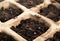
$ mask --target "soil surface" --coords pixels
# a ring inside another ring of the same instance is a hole
[[[0,33],[0,41],[17,41],[14,39],[10,36],[4,33]]]
[[[26,19],[28,20],[23,20],[22,19],[21,24],[19,24],[15,29],[14,27],[12,28],[11,29],[18,33],[20,35],[29,41],[31,41],[42,34],[47,31],[48,27],[45,23],[46,22],[39,22],[32,19]],[[10,7],[6,9],[4,9],[3,6],[0,10],[0,21],[5,22],[10,19],[15,17],[22,13],[23,11],[19,9],[17,9]],[[55,6],[50,4],[47,8],[44,8],[40,10],[39,14],[43,15],[55,21],[56,21],[60,20],[60,9],[56,8]],[[21,0],[17,3],[20,3],[28,8],[30,8],[42,3],[44,1],[42,0]],[[0,41],[15,41],[12,37],[4,33],[0,33]],[[50,38],[45,41],[49,41],[60,41],[59,38],[60,40],[59,34],[60,36],[60,32],[57,32],[54,36],[53,38]],[[60,1],[58,0],[56,0],[56,1],[60,3]],[[56,39],[56,37],[57,37],[57,38]],[[54,40],[54,39],[55,39],[56,40]]]
[[[32,19],[26,19],[28,20],[23,20],[22,19],[21,24],[20,24],[15,28],[11,28],[23,37],[29,41],[31,41],[45,32],[46,32],[49,27],[47,26],[46,25],[44,21],[43,22],[39,22]]]
[[[10,7],[6,9],[3,8],[3,6],[0,10],[0,21],[5,22],[12,18],[13,18],[17,16],[22,13],[22,10],[18,9],[17,9]]]
[[[27,7],[28,8],[34,7],[39,4],[43,3],[43,0],[20,0],[17,2]]]
[[[51,19],[56,22],[59,20],[60,20],[60,9],[56,8],[57,7],[51,4],[46,8],[44,8],[40,10],[39,14],[43,15]]]

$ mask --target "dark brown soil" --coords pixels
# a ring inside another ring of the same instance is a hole
[[[43,0],[21,0],[17,2],[27,7],[28,8],[34,7],[39,4],[43,3]]]
[[[0,33],[0,41],[17,41],[14,39],[10,36],[4,33]]]
[[[53,37],[54,38],[50,38],[45,41],[60,41],[60,32],[56,32]]]
[[[45,16],[55,21],[56,21],[60,20],[60,9],[56,8],[57,7],[51,4],[46,8],[44,8],[40,10],[40,14]]]
[[[29,41],[31,41],[45,32],[46,32],[46,30],[50,27],[46,26],[47,25],[43,22],[39,22],[32,19],[28,19],[26,20],[22,20],[20,25],[19,25],[15,28],[11,28],[23,37]]]
[[[6,9],[2,8],[0,10],[0,21],[5,22],[10,19],[15,17],[22,13],[22,10],[13,8],[11,7],[10,7]]]

